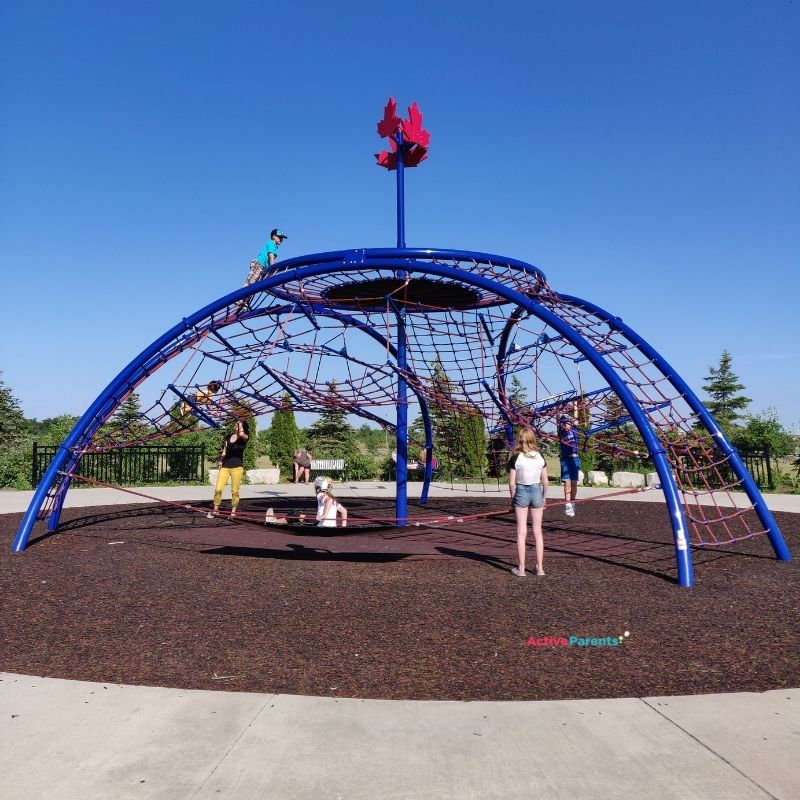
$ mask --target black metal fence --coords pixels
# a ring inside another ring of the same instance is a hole
[[[735,484],[737,480],[728,460],[714,467],[698,468],[696,464],[702,464],[705,456],[705,451],[697,451],[692,456],[681,459],[683,466],[690,477],[690,485],[695,488],[709,487],[716,488]],[[768,447],[748,450],[739,449],[738,453],[748,471],[759,488],[763,490],[774,490],[774,483],[771,465],[771,453]]]
[[[205,445],[193,446],[141,446],[118,449],[113,451],[85,454],[73,472],[99,482],[121,485],[142,485],[173,482],[190,483],[203,483],[205,475]],[[37,485],[59,448],[55,446],[44,446],[33,443],[32,486]],[[89,482],[74,478],[75,486]]]
[[[774,484],[771,466],[771,453],[768,447],[760,449],[748,450],[739,450],[739,454],[748,470],[759,488],[766,489],[774,489]]]

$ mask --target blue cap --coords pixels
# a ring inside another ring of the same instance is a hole
[[[277,236],[282,239],[285,239],[289,237],[281,230],[279,229],[273,229],[270,235],[271,237],[273,236]]]

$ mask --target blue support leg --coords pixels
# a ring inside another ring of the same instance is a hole
[[[433,454],[433,447],[432,426],[429,412],[426,403],[421,403],[420,406],[423,422],[425,435],[425,461],[423,483],[420,499],[420,505],[426,505],[427,503],[433,468],[432,462]]]
[[[791,561],[792,557],[775,519],[766,504],[760,490],[756,485],[738,453],[713,417],[692,390],[669,363],[644,339],[620,319],[592,303],[572,296],[560,295],[562,299],[591,313],[621,333],[641,351],[667,377],[711,435],[723,454],[728,458],[734,473],[741,481],[744,489],[767,534],[776,556],[783,561]]]
[[[405,309],[399,309],[397,313],[398,330],[397,337],[397,363],[398,367],[396,445],[397,456],[396,473],[396,520],[398,525],[406,525],[408,516],[407,505],[408,428],[407,383],[403,375],[407,367],[407,348],[405,324]]]

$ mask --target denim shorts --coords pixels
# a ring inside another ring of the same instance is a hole
[[[544,504],[543,491],[541,484],[526,485],[518,484],[517,483],[513,500],[513,506],[521,508],[542,508]]]
[[[577,482],[579,478],[580,461],[578,456],[571,456],[566,458],[562,458],[560,462],[561,472],[561,477],[562,481],[573,481]]]

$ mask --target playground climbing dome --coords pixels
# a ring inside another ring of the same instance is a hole
[[[662,356],[619,317],[586,300],[556,291],[539,268],[504,255],[405,246],[403,171],[425,160],[429,138],[415,103],[401,121],[391,100],[378,127],[392,147],[376,158],[397,176],[397,247],[325,252],[276,262],[256,284],[238,289],[180,320],[122,369],[76,424],[40,482],[13,544],[15,552],[25,548],[37,519],[57,530],[64,497],[84,455],[172,437],[205,427],[220,427],[243,415],[268,415],[290,403],[296,412],[322,413],[333,408],[383,427],[395,438],[397,454],[395,524],[413,522],[406,493],[409,453],[423,453],[424,472],[420,503],[425,504],[442,441],[435,441],[432,419],[445,414],[473,420],[487,441],[500,441],[511,448],[516,428],[530,424],[543,442],[558,442],[558,418],[565,413],[577,417],[584,450],[622,457],[646,452],[658,475],[666,502],[665,517],[673,536],[679,584],[693,585],[691,546],[718,546],[765,533],[779,559],[792,559],[776,522],[733,446],[694,393]],[[136,419],[109,427],[104,425],[134,390],[151,400]],[[220,383],[213,396],[203,391],[212,380]],[[420,419],[420,425],[409,426],[409,409]],[[512,383],[524,387],[524,399],[510,389]]]

